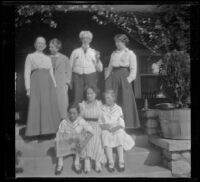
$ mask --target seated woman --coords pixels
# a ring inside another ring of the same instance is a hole
[[[135,143],[131,136],[126,133],[124,129],[125,125],[123,117],[123,113],[121,107],[116,104],[115,101],[115,94],[113,90],[107,90],[105,93],[105,104],[102,108],[101,113],[101,123],[102,121],[101,127],[103,131],[102,132],[102,139],[104,147],[105,147],[106,153],[108,160],[108,168],[110,172],[114,172],[114,163],[112,149],[117,146],[117,151],[119,159],[118,166],[120,171],[124,171],[125,167],[124,157],[123,154],[124,154],[123,150],[130,150],[135,144]]]
[[[56,140],[56,154],[58,158],[58,161],[55,172],[56,175],[60,175],[63,169],[63,157],[71,154],[75,154],[74,167],[77,173],[81,172],[80,159],[80,153],[82,148],[86,147],[88,142],[92,137],[94,135],[94,131],[90,125],[81,117],[79,116],[80,112],[79,108],[73,106],[69,108],[69,119],[65,120],[62,120],[57,133]]]
[[[106,157],[104,153],[103,145],[101,139],[101,131],[102,131],[99,124],[100,112],[102,104],[101,101],[96,100],[97,92],[97,88],[94,86],[89,86],[85,89],[86,97],[86,101],[84,101],[79,104],[80,106],[80,111],[82,116],[92,127],[95,132],[94,136],[92,138],[88,143],[88,144],[83,150],[80,155],[84,158],[86,158],[85,163],[85,173],[90,172],[90,161],[91,159],[96,162],[95,163],[95,169],[98,173],[102,170],[101,165],[105,163],[106,163]]]

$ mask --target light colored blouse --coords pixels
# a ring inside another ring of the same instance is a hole
[[[78,117],[74,122],[72,122],[68,120],[62,120],[59,126],[59,132],[64,133],[64,132],[68,132],[69,127],[70,127],[77,133],[81,133],[81,132],[84,128],[85,130],[90,132],[90,133],[94,134],[94,130],[92,128],[89,124],[89,123],[85,121],[82,117]]]
[[[116,104],[113,104],[115,105],[111,107],[104,105],[102,106],[101,111],[101,119],[100,117],[101,124],[110,124],[111,128],[114,127],[119,126],[123,126],[121,127],[125,128],[125,123],[123,118],[123,114],[122,110],[120,106]]]
[[[108,75],[110,75],[113,67],[128,67],[130,70],[129,76],[127,78],[130,84],[134,79],[135,81],[137,70],[137,61],[136,56],[133,51],[127,48],[123,50],[117,50],[112,53],[111,56],[108,68]]]
[[[97,60],[95,54],[96,54],[95,50],[89,47],[86,52],[85,54],[84,51],[82,47],[79,48],[75,49],[72,53],[70,57],[70,62],[72,70],[72,72],[80,74],[89,74],[93,73],[97,71],[101,72],[103,70],[103,66],[100,60],[97,65]]]
[[[85,118],[93,118],[98,119],[100,118],[100,114],[101,110],[102,102],[98,100],[96,100],[94,104],[91,104],[93,105],[87,103],[86,101],[81,101],[83,102],[79,103],[81,116]]]
[[[37,69],[48,69],[50,71],[50,75],[52,73],[53,75],[53,69],[50,57],[42,53],[35,51],[37,52],[32,53],[27,55],[25,63],[24,77],[25,81],[25,86],[26,90],[29,89],[30,89],[30,79],[31,71]]]
[[[69,85],[71,81],[71,69],[69,59],[64,55],[60,53],[56,54],[58,55],[52,55],[50,56],[51,58],[54,71],[55,78],[56,80],[57,86],[62,86],[66,84],[68,84]]]

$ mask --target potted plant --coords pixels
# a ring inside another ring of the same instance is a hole
[[[174,50],[165,54],[163,58],[159,74],[164,75],[162,79],[162,87],[163,91],[167,97],[171,102],[167,104],[160,104],[161,108],[158,111],[159,120],[163,137],[171,139],[191,139],[191,120],[190,97],[190,57],[188,53],[184,51]]]

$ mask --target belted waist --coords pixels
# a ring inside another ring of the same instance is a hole
[[[129,70],[129,67],[113,67],[113,71],[121,69],[125,69]]]
[[[49,69],[43,68],[35,68],[37,69],[33,69],[31,72],[31,74],[35,72],[42,71],[49,72]]]
[[[92,121],[97,122],[98,120],[98,118],[83,118],[87,121]]]

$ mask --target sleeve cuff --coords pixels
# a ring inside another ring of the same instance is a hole
[[[133,80],[129,77],[127,77],[128,82],[131,83],[132,81]]]

